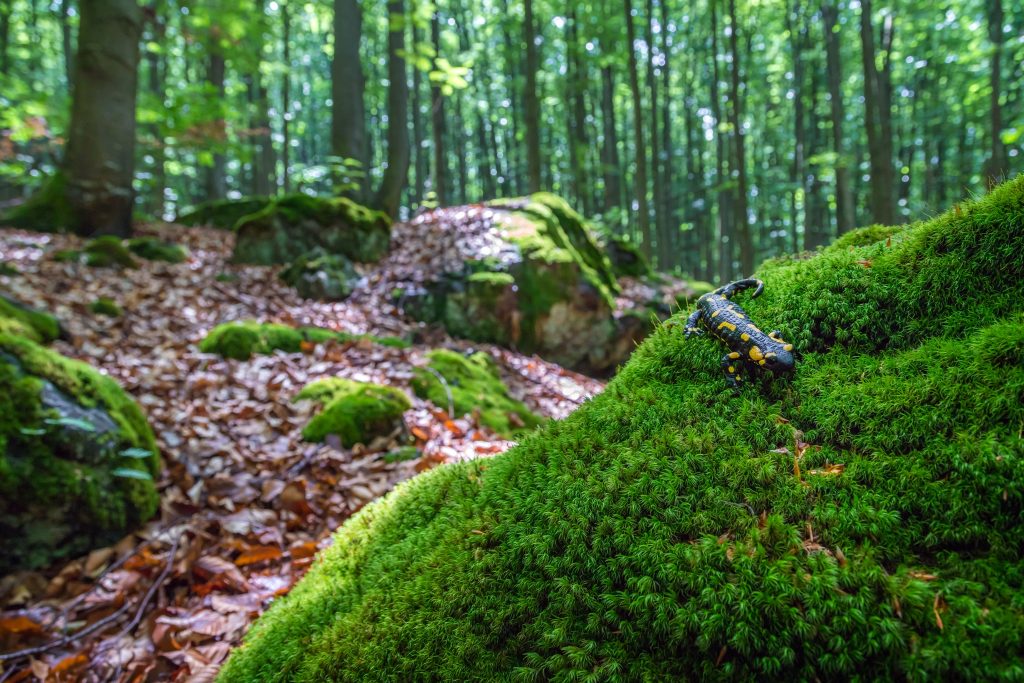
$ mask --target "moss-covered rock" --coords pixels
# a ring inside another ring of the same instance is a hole
[[[625,238],[617,236],[609,236],[604,239],[604,247],[608,255],[613,271],[617,277],[644,277],[652,274],[652,269],[638,246]]]
[[[297,395],[294,400],[311,400],[323,405],[323,409],[313,417],[303,430],[303,438],[308,441],[321,442],[330,435],[336,435],[343,447],[349,448],[359,444],[369,445],[377,438],[397,438],[403,436],[405,432],[403,413],[411,407],[411,402],[403,391],[393,387],[338,378],[330,378],[310,383]]]
[[[100,297],[92,302],[89,307],[90,311],[95,314],[110,317],[120,317],[123,312],[119,305],[112,299],[108,297]]]
[[[129,239],[126,243],[127,249],[132,253],[144,259],[154,261],[162,261],[175,264],[185,262],[189,256],[186,249],[180,245],[146,236]]]
[[[7,296],[0,294],[0,333],[12,334],[24,337],[36,342],[46,344],[55,340],[61,336],[61,329],[59,321],[49,313],[35,309]]]
[[[527,429],[531,429],[542,423],[543,419],[530,411],[523,403],[510,397],[506,386],[500,377],[493,358],[485,352],[478,352],[468,356],[450,350],[438,349],[428,353],[429,366],[415,368],[412,383],[413,390],[418,397],[426,399],[445,410],[451,407],[456,415],[478,414],[480,423],[486,426],[499,435],[510,437]]]
[[[183,225],[196,226],[208,226],[232,231],[241,218],[257,212],[266,207],[273,200],[269,197],[255,196],[234,200],[229,199],[209,201],[201,204],[176,216],[175,222]]]
[[[833,249],[845,249],[870,245],[887,239],[903,230],[906,226],[889,226],[877,224],[853,230],[839,237],[829,247]]]
[[[105,235],[93,239],[86,243],[82,251],[85,257],[85,264],[93,267],[110,267],[115,266],[127,268],[134,268],[138,265],[128,248],[120,238],[112,235]]]
[[[199,349],[205,353],[212,353],[237,360],[248,360],[253,354],[269,354],[277,350],[293,353],[303,351],[303,343],[316,344],[330,341],[343,342],[366,340],[374,343],[395,348],[405,348],[410,345],[407,341],[393,337],[379,337],[372,335],[358,335],[314,327],[294,328],[286,325],[271,323],[259,323],[255,321],[241,321],[221,324],[212,329],[199,345]]]
[[[21,337],[0,333],[0,532],[5,550],[0,555],[0,574],[17,569],[36,568],[58,559],[70,557],[115,541],[156,513],[158,498],[153,480],[160,468],[159,457],[153,434],[139,406],[112,380],[84,363],[71,360]]]
[[[34,193],[24,202],[0,216],[0,224],[41,232],[66,232],[71,229],[74,216],[66,197],[67,180],[63,172],[57,172],[45,182],[38,192]]]
[[[724,348],[710,337],[684,339],[678,328],[662,327],[641,346],[606,390],[563,421],[554,423],[495,459],[443,466],[418,477],[349,520],[304,580],[259,620],[221,674],[223,682],[429,678],[453,680],[1008,680],[1020,677],[1024,651],[1024,361],[1024,177],[1001,185],[985,198],[868,246],[825,251],[807,260],[778,260],[763,267],[764,295],[738,300],[762,329],[780,329],[800,353],[794,376],[757,378],[736,394],[727,390],[719,362]]]
[[[237,263],[268,265],[289,263],[318,247],[329,253],[341,254],[357,262],[376,262],[388,251],[391,220],[384,213],[366,208],[347,198],[327,198],[293,193],[273,200],[257,212],[243,217],[235,226],[236,242],[232,260]]]
[[[358,282],[359,276],[350,260],[341,254],[330,254],[318,247],[311,252],[299,257],[280,273],[280,278],[289,285],[295,288],[298,294],[304,298],[325,301],[342,301],[350,295]]]

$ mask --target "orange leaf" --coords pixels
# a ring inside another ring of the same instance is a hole
[[[429,440],[429,434],[424,430],[418,426],[414,426],[410,430],[414,437],[421,441],[425,441]]]
[[[300,350],[305,354],[310,354],[316,348],[316,343],[305,340],[301,340],[300,343]]]
[[[290,549],[291,556],[295,559],[299,559],[311,557],[316,554],[317,546],[316,541],[308,541],[292,547]]]
[[[277,559],[281,557],[283,553],[280,549],[274,546],[252,546],[233,561],[239,567]]]
[[[0,633],[11,634],[39,634],[43,632],[41,625],[29,618],[23,615],[18,615],[12,617],[0,618]]]

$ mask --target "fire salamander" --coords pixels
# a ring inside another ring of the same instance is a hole
[[[698,301],[696,310],[690,315],[686,323],[685,336],[703,335],[704,331],[698,327],[698,323],[726,344],[730,351],[721,358],[721,365],[731,388],[738,389],[742,381],[740,370],[743,364],[780,374],[792,371],[794,366],[793,345],[782,339],[779,331],[764,333],[750,321],[744,310],[730,300],[737,292],[756,286],[752,298],[759,296],[763,289],[763,282],[756,279],[744,279],[726,285],[701,297]]]

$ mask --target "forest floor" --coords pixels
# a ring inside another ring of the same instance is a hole
[[[118,380],[145,409],[160,445],[165,468],[158,485],[163,499],[159,518],[117,544],[44,571],[19,573],[0,579],[0,653],[0,682],[31,680],[212,680],[228,653],[273,598],[289,591],[344,519],[403,480],[443,462],[497,454],[512,446],[466,417],[450,419],[446,411],[414,397],[406,419],[423,457],[390,464],[378,453],[303,442],[300,433],[315,407],[291,399],[308,381],[335,376],[408,388],[413,366],[425,363],[424,352],[439,346],[466,350],[471,346],[406,322],[383,296],[361,296],[344,303],[327,304],[303,300],[277,279],[274,269],[230,265],[231,233],[156,223],[139,231],[183,244],[191,251],[188,262],[177,265],[142,260],[134,270],[94,268],[51,260],[52,252],[82,246],[78,237],[0,230],[0,252],[21,274],[2,277],[4,289],[15,298],[56,314],[70,337],[53,345],[60,353],[89,362]],[[218,323],[245,319],[320,326],[347,332],[414,337],[412,348],[398,349],[362,342],[316,345],[299,354],[277,353],[240,362],[198,352],[197,343]],[[538,359],[487,345],[471,345],[493,354],[513,395],[539,414],[560,419],[603,387],[602,383]],[[110,319],[90,312],[89,305],[101,296],[113,299],[125,313]],[[388,279],[371,273],[367,287]]]

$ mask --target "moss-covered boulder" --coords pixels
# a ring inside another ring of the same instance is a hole
[[[456,415],[477,414],[479,422],[500,435],[509,437],[540,425],[544,419],[530,411],[523,403],[510,397],[508,389],[500,377],[494,359],[486,352],[478,352],[468,356],[454,351],[439,349],[427,353],[428,366],[415,368],[412,386],[415,394],[446,410],[450,407]]]
[[[342,301],[350,295],[359,281],[359,276],[350,260],[342,254],[331,254],[319,247],[299,257],[280,273],[280,278],[287,284],[295,288],[298,294],[304,298],[325,301]]]
[[[270,197],[256,196],[233,200],[231,199],[218,200],[202,203],[176,216],[175,222],[183,225],[194,226],[207,226],[227,230],[232,230],[241,218],[259,211],[266,207],[272,200]]]
[[[402,390],[384,385],[360,382],[339,378],[330,378],[311,383],[296,395],[295,400],[311,400],[321,404],[324,408],[311,419],[302,432],[304,440],[316,442],[321,442],[331,435],[337,436],[342,446],[348,448],[360,444],[369,445],[377,439],[402,440],[406,432],[403,413],[411,407],[411,402]]]
[[[341,254],[356,262],[376,262],[386,253],[389,245],[391,221],[386,214],[366,208],[347,198],[327,198],[293,193],[271,201],[258,211],[243,217],[235,224],[236,242],[232,258],[233,262],[262,265],[287,264],[319,247],[329,253]]]
[[[637,245],[626,239],[618,236],[608,236],[603,241],[603,245],[607,253],[613,271],[617,277],[643,277],[653,274],[649,263]]]
[[[318,344],[330,341],[345,342],[366,340],[370,342],[394,348],[405,348],[410,345],[407,341],[394,337],[380,337],[366,334],[362,335],[339,332],[317,327],[294,327],[273,323],[259,323],[255,321],[228,322],[214,327],[200,343],[198,348],[205,353],[212,353],[237,360],[247,360],[255,354],[270,354],[277,350],[293,353],[302,352],[304,344]]]
[[[0,332],[0,536],[3,540],[3,551],[0,555],[0,575],[16,569],[35,568],[115,541],[153,516],[159,499],[153,482],[161,466],[153,434],[139,407],[114,381],[87,365],[64,357],[22,337]]]
[[[152,261],[162,261],[174,264],[182,263],[188,259],[188,251],[180,245],[151,237],[145,236],[127,240],[125,245],[130,252],[144,259]]]
[[[94,267],[115,267],[134,268],[138,265],[131,252],[121,239],[112,235],[105,235],[93,239],[86,243],[82,251],[85,257],[86,265]]]
[[[494,680],[1011,680],[1021,676],[1024,644],[1024,177],[973,203],[868,246],[829,248],[811,258],[774,261],[760,269],[765,294],[738,299],[761,329],[780,329],[800,354],[792,377],[757,377],[736,394],[727,389],[720,366],[723,345],[708,337],[684,339],[679,329],[665,326],[645,341],[605,391],[565,420],[550,425],[494,459],[446,465],[418,477],[349,520],[304,580],[257,622],[221,674],[224,681],[329,681],[381,679]]]
[[[51,314],[38,310],[7,296],[0,294],[0,334],[9,334],[24,337],[39,343],[48,344],[61,336],[62,331],[59,321]]]

